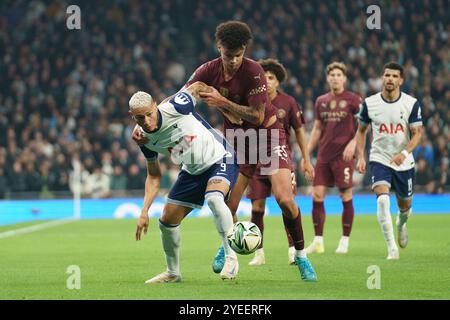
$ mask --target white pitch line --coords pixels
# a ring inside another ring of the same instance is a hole
[[[76,221],[75,219],[71,218],[67,219],[63,219],[52,221],[31,226],[18,229],[11,230],[3,232],[0,232],[0,239],[24,234],[33,232],[48,228],[54,227],[57,226],[71,222]]]

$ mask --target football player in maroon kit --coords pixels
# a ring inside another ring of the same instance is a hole
[[[263,68],[255,61],[243,56],[252,37],[251,31],[247,24],[239,21],[228,21],[218,25],[215,34],[217,47],[220,57],[205,63],[198,68],[185,85],[187,86],[199,80],[216,89],[209,93],[202,94],[201,98],[209,107],[218,109],[224,116],[224,133],[228,141],[232,143],[235,149],[240,168],[240,172],[227,204],[232,213],[235,222],[237,208],[250,179],[258,168],[263,174],[267,174],[272,184],[272,189],[276,200],[282,210],[283,220],[294,242],[295,251],[295,261],[299,269],[302,281],[316,281],[317,277],[304,248],[304,239],[299,208],[295,202],[291,181],[291,171],[286,150],[285,132],[281,123],[277,120],[276,109],[271,103],[267,91],[267,83]],[[213,262],[213,271],[219,273],[223,269],[232,279],[232,274],[237,275],[239,265],[237,260],[221,246]],[[132,139],[139,141],[139,133],[134,130]],[[200,117],[197,113],[193,115]]]
[[[287,147],[286,150],[289,156],[289,160],[291,168],[292,186],[294,194],[297,194],[296,185],[296,181],[292,159],[290,143],[290,138],[291,128],[294,130],[296,139],[305,160],[305,165],[304,169],[307,180],[311,182],[314,176],[314,169],[311,163],[309,154],[307,151],[307,144],[303,127],[304,121],[301,109],[293,97],[284,93],[279,91],[281,82],[282,83],[287,79],[287,72],[283,65],[275,59],[267,59],[259,61],[264,70],[268,86],[268,91],[269,97],[273,105],[278,109],[276,114],[279,121],[283,124],[286,134]],[[263,235],[264,229],[264,217],[266,198],[271,195],[271,182],[266,175],[260,175],[258,171],[253,177],[248,187],[248,191],[247,198],[252,199],[252,216],[251,221],[258,226]],[[261,265],[265,264],[265,257],[263,247],[263,242],[261,242],[261,246],[255,253],[255,257],[250,261],[249,265]],[[289,246],[288,253],[288,262],[294,265],[295,251],[294,244],[286,227]]]
[[[327,81],[330,88],[329,92],[317,98],[315,104],[315,119],[308,146],[308,150],[310,153],[319,145],[313,185],[313,208],[312,213],[315,235],[313,242],[306,249],[308,253],[320,253],[324,252],[323,232],[325,217],[324,199],[328,187],[337,186],[343,205],[342,222],[343,234],[340,240],[336,253],[347,253],[349,244],[349,238],[352,227],[354,215],[354,210],[352,198],[352,177],[354,169],[354,159],[356,144],[355,136],[356,124],[356,117],[362,99],[356,94],[345,90],[346,74],[346,67],[343,63],[333,62],[326,67]]]

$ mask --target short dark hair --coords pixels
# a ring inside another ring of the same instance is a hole
[[[395,62],[389,62],[385,64],[383,68],[383,74],[386,69],[399,70],[401,78],[405,77],[404,76],[404,71],[403,66]]]
[[[272,72],[280,83],[284,82],[286,80],[287,76],[287,72],[285,68],[279,61],[275,59],[270,58],[268,59],[259,60],[258,63],[261,65],[265,72]]]
[[[215,34],[216,42],[220,42],[223,46],[230,50],[234,50],[242,48],[243,46],[247,46],[252,38],[252,32],[247,24],[239,21],[228,21],[218,25]]]

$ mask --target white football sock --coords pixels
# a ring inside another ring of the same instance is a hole
[[[231,248],[228,243],[227,232],[231,229],[233,225],[233,221],[231,211],[225,203],[223,194],[218,191],[205,193],[205,199],[214,216],[216,228],[222,240],[222,243],[224,248],[225,256],[230,256],[236,258],[236,254]]]
[[[307,257],[306,250],[304,249],[300,250],[295,250],[295,255],[296,257],[305,258]]]
[[[377,217],[384,237],[386,242],[389,249],[393,249],[397,247],[394,239],[394,235],[391,215],[390,210],[390,200],[389,195],[385,194],[381,194],[377,199]]]
[[[159,220],[159,225],[161,232],[161,237],[162,243],[166,258],[167,272],[174,275],[180,275],[179,260],[180,235],[180,225],[175,225],[173,226],[164,224]]]

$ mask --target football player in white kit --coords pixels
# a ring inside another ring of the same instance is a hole
[[[394,239],[394,235],[390,210],[390,190],[395,189],[399,211],[396,220],[398,234],[397,238],[400,248],[406,248],[408,241],[406,223],[411,214],[412,198],[414,187],[414,172],[415,162],[412,152],[419,143],[422,137],[422,127],[421,108],[417,99],[399,90],[403,82],[403,69],[401,65],[392,62],[385,65],[382,78],[383,82],[382,92],[372,95],[364,100],[360,109],[359,117],[359,127],[356,134],[358,158],[357,169],[363,174],[366,169],[365,153],[364,155],[367,128],[370,123],[372,128],[373,140],[370,152],[369,162],[372,176],[372,189],[377,197],[377,217],[388,248],[387,260],[399,259],[399,251]]]
[[[195,208],[201,208],[205,200],[213,213],[217,230],[220,234],[225,251],[225,265],[219,276],[223,279],[232,279],[236,277],[238,270],[236,253],[229,247],[226,234],[233,224],[231,213],[225,201],[236,180],[240,167],[236,164],[234,153],[228,146],[225,139],[216,132],[195,112],[194,107],[199,96],[199,92],[210,92],[210,87],[201,82],[196,82],[158,105],[149,94],[141,91],[134,93],[129,102],[129,112],[133,120],[140,126],[142,133],[148,140],[146,144],[140,147],[147,160],[147,174],[143,207],[136,229],[136,240],[140,240],[142,232],[147,233],[149,221],[148,211],[160,188],[161,173],[157,157],[158,153],[170,156],[173,161],[182,165],[178,178],[171,189],[162,215],[159,220],[162,243],[166,258],[167,271],[160,274],[146,281],[146,283],[178,282],[182,279],[179,266],[180,230],[180,224],[184,217]]]

